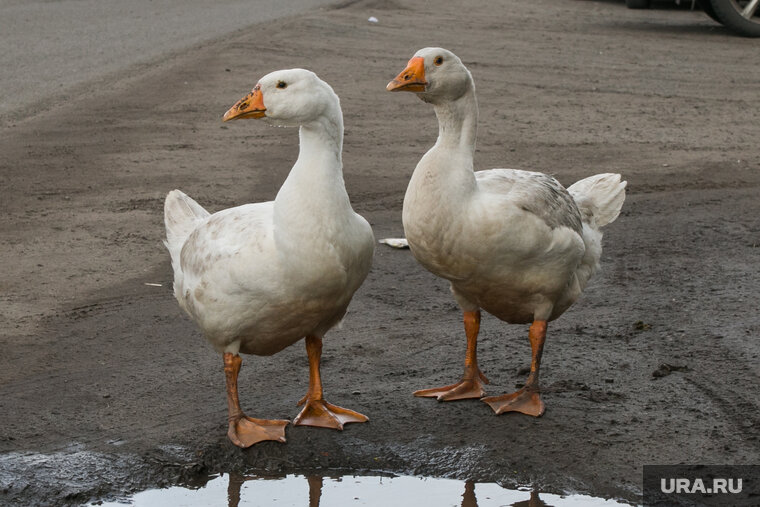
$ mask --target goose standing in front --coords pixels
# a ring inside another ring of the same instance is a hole
[[[319,368],[323,335],[343,318],[352,297],[369,273],[375,242],[370,225],[351,208],[342,175],[343,120],[338,97],[329,85],[308,70],[290,69],[271,73],[262,78],[252,91],[225,112],[224,121],[256,117],[278,126],[299,126],[300,149],[298,158],[274,201],[243,205],[211,214],[178,189],[169,193],[165,202],[166,245],[170,253],[174,274],[174,293],[181,307],[193,318],[215,349],[223,354],[229,413],[228,437],[234,444],[244,448],[264,440],[285,441],[284,428],[289,421],[255,419],[245,415],[239,405],[237,379],[242,360],[239,353],[270,356],[305,337],[310,369],[308,394],[298,403],[305,405],[293,424],[342,429],[345,423],[368,421],[365,415],[324,402]]]
[[[618,174],[599,174],[580,181],[566,189],[552,177],[541,173],[509,169],[473,170],[478,114],[474,83],[471,74],[456,55],[442,48],[426,48],[417,52],[405,68],[386,88],[390,91],[410,91],[434,107],[439,124],[439,136],[434,146],[422,157],[412,176],[404,199],[402,219],[406,237],[413,255],[429,271],[450,281],[453,296],[464,311],[464,325],[467,341],[464,375],[460,382],[439,388],[417,391],[414,395],[435,398],[442,401],[484,397],[483,383],[489,383],[477,364],[476,347],[482,309],[509,323],[530,324],[529,335],[532,351],[531,371],[524,387],[516,392],[482,399],[498,414],[511,411],[540,416],[546,410],[540,396],[539,371],[548,322],[558,317],[576,301],[599,264],[602,234],[599,229],[617,218],[625,197],[625,184]]]

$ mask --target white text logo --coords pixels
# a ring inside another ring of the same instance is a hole
[[[711,485],[707,486],[703,480],[698,478],[693,480],[682,478],[663,479],[660,484],[662,492],[667,494],[674,493],[688,493],[717,494],[721,493],[725,494],[730,493],[734,494],[742,492],[742,478],[735,479],[731,478],[730,479],[716,478],[712,479]]]

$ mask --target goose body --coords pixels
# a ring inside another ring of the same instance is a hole
[[[557,317],[578,297],[583,279],[578,270],[585,252],[579,211],[570,197],[556,181],[546,175],[524,171],[494,170],[475,173],[476,190],[467,198],[448,195],[446,190],[431,187],[423,164],[423,171],[415,172],[406,195],[403,216],[404,230],[415,258],[428,270],[450,281],[457,300],[466,308],[481,308],[509,323],[530,323],[537,313],[550,320]],[[561,211],[554,216],[543,217],[535,212],[549,207],[554,206]],[[442,207],[437,203],[450,203]]]
[[[440,388],[418,391],[419,396],[434,396],[441,400],[482,397],[487,380],[477,367],[476,344],[481,308],[508,323],[532,323],[530,335],[534,353],[531,376],[525,390],[500,397],[485,399],[498,412],[519,411],[535,415],[543,414],[544,406],[538,395],[538,371],[547,322],[557,318],[577,300],[600,263],[602,234],[600,228],[616,218],[624,200],[625,184],[617,174],[600,174],[585,179],[566,189],[554,177],[538,172],[510,169],[494,169],[475,172],[473,166],[478,114],[474,83],[469,72],[456,55],[442,48],[427,48],[417,52],[408,65],[387,87],[392,91],[412,91],[434,107],[439,124],[439,135],[435,144],[417,164],[406,192],[403,208],[404,231],[413,255],[426,269],[450,282],[453,295],[463,310],[468,344],[463,382]]]
[[[343,126],[339,100],[330,87],[312,73],[301,68],[275,72],[263,77],[254,90],[229,110],[224,119],[261,118],[281,126],[299,126],[300,154],[274,201],[241,205],[211,214],[178,189],[168,193],[165,204],[166,243],[174,271],[174,294],[181,307],[192,317],[214,348],[225,356],[225,370],[234,373],[234,397],[230,393],[230,377],[228,373],[228,397],[231,420],[229,434],[232,442],[244,447],[265,439],[284,440],[283,421],[254,420],[243,415],[238,406],[236,379],[240,364],[239,353],[268,356],[306,337],[311,370],[318,378],[322,336],[343,318],[352,297],[369,272],[375,242],[370,225],[352,209],[343,180],[341,159]],[[342,428],[343,423],[367,420],[360,414],[329,413],[322,398],[320,384],[310,383],[307,405],[295,423]],[[247,429],[245,420],[257,421],[263,432]]]

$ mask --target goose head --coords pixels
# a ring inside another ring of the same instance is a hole
[[[409,61],[406,68],[393,79],[385,88],[389,91],[407,91],[416,93],[423,101],[435,104],[443,102],[456,100],[465,94],[472,83],[472,79],[468,70],[457,56],[450,51],[442,48],[431,47],[418,50]]]
[[[308,125],[326,116],[331,117],[336,111],[340,115],[339,99],[331,87],[314,73],[304,69],[287,69],[270,73],[261,78],[251,92],[237,102],[224,114],[223,121],[239,119],[263,119],[267,122],[276,126],[292,127]]]

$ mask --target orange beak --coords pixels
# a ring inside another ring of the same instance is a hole
[[[425,79],[424,57],[413,57],[408,63],[406,68],[389,83],[386,88],[389,91],[401,91],[422,92],[426,91],[427,83]]]
[[[266,108],[264,104],[263,97],[259,84],[257,84],[250,93],[241,99],[236,103],[223,115],[223,122],[236,119],[256,119],[265,117]]]

